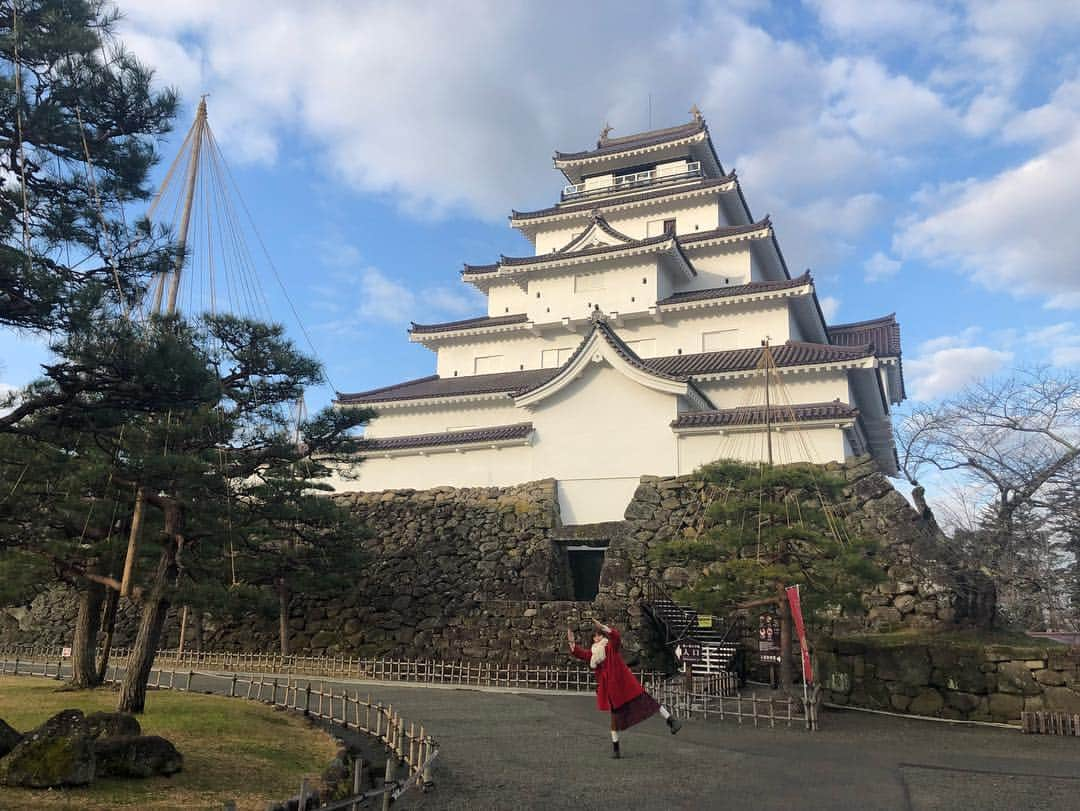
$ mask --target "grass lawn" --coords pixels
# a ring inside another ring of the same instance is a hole
[[[232,698],[165,691],[149,691],[146,711],[138,718],[144,733],[160,735],[172,741],[184,758],[184,770],[172,777],[141,780],[102,779],[85,788],[47,791],[0,788],[0,809],[109,809],[119,807],[158,809],[220,809],[225,799],[236,799],[238,808],[264,810],[269,801],[284,798],[298,791],[303,776],[318,777],[337,751],[329,735],[317,728],[309,728],[299,716],[273,710],[263,704]],[[116,693],[109,689],[64,691],[56,681],[27,677],[0,677],[0,718],[25,733],[64,708],[76,708],[89,712],[115,709]]]

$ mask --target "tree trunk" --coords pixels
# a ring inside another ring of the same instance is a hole
[[[105,597],[105,587],[99,583],[87,582],[80,595],[72,648],[72,675],[71,684],[76,687],[87,688],[96,686],[100,683],[96,666],[96,655],[97,637],[100,625],[102,603]]]
[[[283,577],[277,579],[277,587],[279,607],[279,634],[280,652],[283,657],[289,655],[289,630],[288,626],[290,597],[287,583]]]
[[[161,637],[162,629],[170,603],[169,597],[170,585],[177,573],[176,560],[177,544],[171,537],[164,544],[152,585],[145,595],[138,632],[129,657],[121,686],[117,710],[121,712],[140,713],[144,710],[147,684]]]
[[[786,690],[790,689],[793,683],[792,674],[793,670],[792,663],[792,620],[790,607],[783,585],[778,587],[778,602],[780,629],[780,679],[781,687]]]
[[[120,597],[119,590],[109,589],[106,596],[101,622],[101,629],[104,634],[102,645],[102,651],[97,664],[97,675],[99,683],[104,682],[107,672],[113,639],[116,619]]]

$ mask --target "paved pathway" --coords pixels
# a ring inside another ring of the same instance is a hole
[[[434,792],[424,795],[409,792],[400,805],[420,809],[552,809],[720,809],[724,808],[897,809],[932,811],[959,809],[1080,809],[1080,739],[1022,735],[1016,731],[934,723],[846,712],[826,712],[819,732],[741,727],[731,721],[689,721],[674,738],[657,717],[623,734],[623,759],[611,760],[607,715],[596,711],[593,696],[499,692],[349,682],[349,688],[395,706],[407,719],[422,722],[441,745]],[[195,677],[194,690],[226,690],[227,680]]]

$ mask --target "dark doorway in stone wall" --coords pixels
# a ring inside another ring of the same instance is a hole
[[[571,578],[572,590],[572,599],[576,601],[591,601],[595,599],[598,593],[606,546],[606,544],[586,546],[566,545],[566,551]]]

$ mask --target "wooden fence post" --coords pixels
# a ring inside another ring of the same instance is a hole
[[[392,800],[392,788],[395,778],[395,759],[391,756],[387,757],[384,778],[384,791],[382,799],[382,811],[390,811]]]
[[[354,796],[362,793],[364,781],[366,764],[362,758],[357,758],[354,762],[352,791]],[[360,811],[360,802],[354,802],[351,807],[351,811]]]

